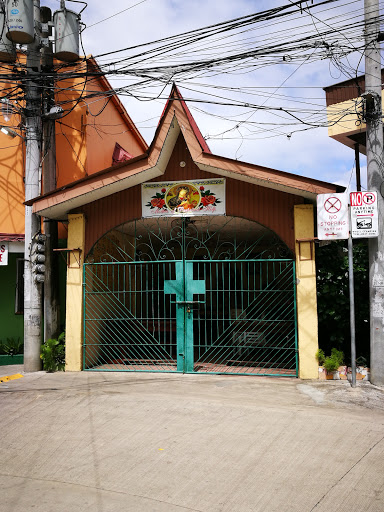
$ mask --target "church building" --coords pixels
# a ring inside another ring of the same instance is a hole
[[[339,192],[337,185],[215,155],[210,150],[179,91],[174,84],[151,145],[145,152],[136,156],[129,155],[110,167],[67,184],[32,201],[34,213],[46,218],[68,222],[66,301],[66,371],[139,371],[250,375],[295,376],[305,379],[318,379],[318,365],[315,356],[318,347],[314,225],[314,207],[318,194]]]

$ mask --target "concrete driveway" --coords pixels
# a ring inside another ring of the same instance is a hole
[[[285,512],[359,511],[384,512],[384,391],[366,383],[352,389],[347,382],[308,382],[292,379],[253,377],[89,372],[48,374],[40,372],[0,384],[0,415],[1,421],[0,512],[67,512],[90,511],[180,512],[185,511],[212,512],[274,511]],[[17,373],[23,367],[0,367],[0,377]]]

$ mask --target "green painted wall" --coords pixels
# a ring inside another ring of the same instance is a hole
[[[1,291],[0,296],[0,340],[5,340],[12,337],[23,340],[24,330],[24,318],[23,314],[15,314],[16,273],[16,260],[25,256],[21,253],[8,253],[8,266],[0,266],[0,287]],[[60,304],[60,320],[61,330],[64,330],[65,322],[65,303],[66,281],[66,263],[63,258],[59,257],[59,282]],[[67,241],[60,241],[59,246],[64,248]]]
[[[12,337],[23,339],[23,314],[15,314],[15,303],[16,281],[16,259],[25,257],[23,254],[10,253],[8,256],[8,266],[0,266],[0,284],[1,288],[0,299],[0,339],[3,340]]]

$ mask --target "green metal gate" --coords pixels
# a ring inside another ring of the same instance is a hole
[[[109,370],[185,372],[297,376],[298,367],[297,356],[295,281],[294,260],[285,258],[275,259],[262,258],[253,260],[252,255],[266,252],[261,244],[262,251],[249,250],[244,252],[244,244],[239,244],[231,252],[233,259],[187,259],[188,227],[183,219],[177,231],[182,251],[172,253],[185,258],[171,260],[137,261],[139,251],[135,250],[133,261],[111,261],[84,264],[84,370]],[[167,231],[167,252],[174,235]],[[204,256],[215,254],[210,250],[206,250]],[[152,227],[149,233],[158,233]],[[251,257],[237,259],[238,255]]]

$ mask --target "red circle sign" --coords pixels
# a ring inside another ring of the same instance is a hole
[[[342,205],[340,200],[336,197],[329,197],[324,203],[324,207],[327,212],[330,213],[338,213],[341,209]]]
[[[374,204],[376,199],[374,194],[370,192],[367,192],[363,194],[363,198],[362,198],[364,203],[368,205]]]

